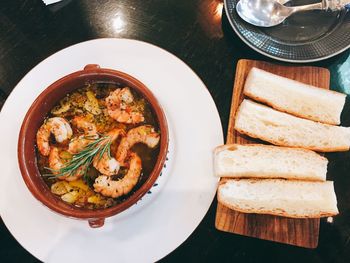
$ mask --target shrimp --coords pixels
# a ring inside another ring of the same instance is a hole
[[[127,137],[122,138],[122,139],[118,147],[116,155],[116,158],[121,165],[123,165],[124,161],[127,156],[129,149],[134,145],[138,143],[143,143],[147,145],[147,146],[151,148],[155,148],[158,144],[160,139],[160,134],[156,132],[155,132],[154,128],[150,125],[143,125],[129,130],[126,136]]]
[[[109,152],[106,150],[101,156],[98,154],[95,156],[93,161],[93,165],[98,171],[104,175],[111,176],[118,173],[120,166],[119,162],[114,158],[109,156]],[[124,135],[124,130],[120,129],[113,129],[107,133],[107,140],[109,140],[102,143],[111,143],[116,140],[119,136]]]
[[[91,122],[86,119],[88,118],[81,116],[77,116],[72,120],[72,124],[76,126],[78,129],[83,131],[85,135],[86,135],[90,136],[91,134],[93,136],[97,134],[97,129],[94,123]]]
[[[71,138],[73,133],[71,128],[68,122],[64,118],[58,117],[54,117],[49,119],[39,128],[39,129],[36,136],[38,149],[40,153],[44,156],[48,156],[50,153],[50,147],[49,142],[51,132],[55,137],[55,138],[58,143],[62,143]]]
[[[98,138],[97,129],[95,125],[87,120],[86,118],[81,116],[76,116],[72,121],[73,125],[75,125],[78,129],[83,131],[84,135],[79,136],[73,139],[69,144],[68,148],[68,152],[75,154],[79,152],[85,148],[93,140]]]
[[[52,147],[50,151],[49,158],[49,166],[52,171],[53,174],[57,174],[61,173],[58,171],[63,168],[65,165],[60,156],[60,152],[58,148],[56,147]],[[63,180],[70,181],[74,181],[78,179],[84,175],[84,171],[83,167],[79,167],[81,168],[78,168],[76,173],[71,175],[69,174],[65,174],[57,177],[58,179]]]
[[[95,156],[93,161],[93,165],[98,171],[104,175],[109,176],[111,176],[117,174],[120,168],[120,165],[118,161],[114,158],[109,156],[107,152],[108,151],[104,152],[101,158],[97,155]]]
[[[133,110],[132,103],[134,102],[134,98],[129,88],[125,88],[121,89],[117,89],[110,93],[110,94],[106,99],[106,103],[107,109],[109,116],[117,121],[122,123],[135,124],[144,121],[144,117],[142,113],[137,111]]]
[[[109,197],[116,198],[129,193],[137,183],[141,174],[142,167],[142,163],[140,157],[135,153],[130,153],[130,159],[128,172],[126,174],[122,179],[118,180],[112,180],[112,178],[104,175],[101,175],[95,179],[94,188],[95,192],[99,192],[104,196]]]

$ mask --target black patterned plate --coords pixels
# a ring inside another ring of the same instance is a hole
[[[235,9],[236,4],[240,0],[225,0],[225,10],[229,21],[237,35],[249,46],[255,50],[269,57],[279,60],[297,63],[319,61],[334,56],[344,51],[350,47],[350,13],[345,10],[335,12],[323,11],[313,11],[295,14],[288,18],[281,24],[277,26],[268,28],[257,27],[249,24],[240,18]],[[314,3],[320,1],[306,0],[295,0],[291,3],[290,1],[287,5],[297,5]]]

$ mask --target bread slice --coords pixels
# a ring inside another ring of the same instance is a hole
[[[324,157],[310,150],[298,148],[291,148],[257,144],[249,144],[245,145],[233,144],[229,144],[217,147],[214,151],[214,163],[215,175],[219,177],[244,178],[279,178],[316,181],[325,181],[326,177],[328,160]]]
[[[340,117],[345,103],[346,95],[338,92],[319,88],[276,75],[257,68],[252,68],[246,80],[244,90],[245,95],[254,99],[255,100],[263,102],[278,110],[290,113],[297,116],[308,119],[324,123],[336,125],[340,125]]]
[[[296,117],[289,114],[277,111],[269,107],[245,99],[241,104],[236,115],[235,124],[234,128],[241,133],[247,134],[252,137],[261,139],[277,145],[295,147],[305,148],[321,152],[348,151],[350,146],[350,128],[328,125]]]
[[[338,214],[337,202],[332,181],[320,182],[311,182],[276,179],[229,179],[218,187],[218,201],[222,204],[234,210],[246,213],[268,214],[296,218],[316,218],[332,216]]]

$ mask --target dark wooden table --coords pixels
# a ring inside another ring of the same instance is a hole
[[[235,66],[239,59],[246,58],[273,61],[253,51],[242,42],[233,32],[222,9],[222,1],[216,0],[67,0],[46,7],[40,0],[1,0],[0,7],[0,109],[11,91],[25,74],[38,63],[50,55],[70,45],[91,39],[107,37],[136,39],[152,43],[169,51],[187,63],[202,79],[213,97],[219,111],[224,132],[226,135]],[[350,262],[350,213],[348,205],[342,221],[338,226],[322,221],[319,247],[314,250],[299,248],[225,233],[217,231],[214,226],[216,207],[216,201],[214,201],[203,221],[186,241],[174,251],[163,259],[164,262],[177,262],[181,261],[196,262],[308,262]],[[6,229],[5,225],[0,222],[0,262],[38,262],[35,258],[22,248]],[[332,86],[342,90],[350,87],[350,64],[349,51],[333,58],[312,64],[329,68],[332,73]],[[117,31],[111,26],[111,19],[118,13],[122,13],[127,23]]]

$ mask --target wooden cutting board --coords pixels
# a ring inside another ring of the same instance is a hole
[[[269,215],[247,214],[232,210],[218,203],[215,226],[218,230],[246,236],[309,248],[316,248],[318,243],[320,219],[295,219]],[[228,131],[226,143],[235,143],[244,144],[255,143],[258,141],[240,134],[234,130],[234,119],[237,109],[244,98],[243,91],[245,80],[251,68],[256,67],[270,72],[279,75],[322,88],[329,89],[330,75],[328,69],[314,67],[284,66],[260,61],[248,60],[239,60],[236,69]]]

